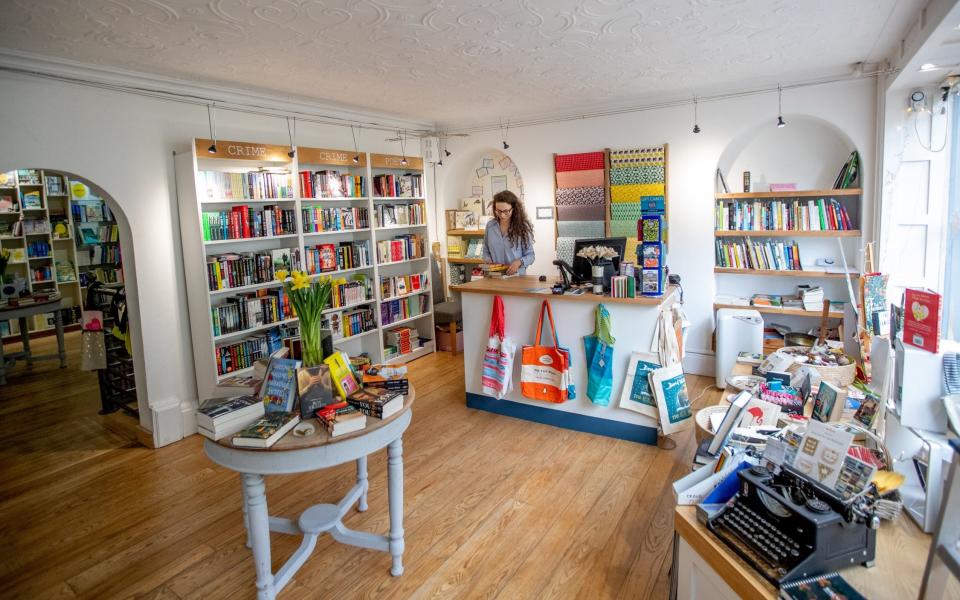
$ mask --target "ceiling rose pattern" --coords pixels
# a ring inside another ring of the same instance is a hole
[[[896,0],[863,0],[859,2],[764,0],[97,0],[14,0],[5,2],[0,41],[3,47],[138,72],[310,97],[437,122],[486,122],[500,115],[523,115],[705,92],[743,82],[771,82],[844,73],[852,62],[886,55],[888,48],[875,43]]]

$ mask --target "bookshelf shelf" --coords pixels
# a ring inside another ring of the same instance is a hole
[[[52,255],[45,255],[47,256],[32,257],[28,257],[28,260],[31,261],[48,260],[52,259]]]
[[[360,153],[357,163],[353,162],[355,151],[300,147],[293,158],[288,157],[289,147],[276,145],[218,140],[219,154],[211,155],[206,151],[212,140],[194,139],[188,151],[175,155],[180,224],[198,394],[201,399],[209,398],[218,382],[224,378],[251,373],[252,369],[237,370],[222,376],[217,375],[216,349],[229,339],[233,343],[253,333],[252,340],[264,349],[280,342],[251,330],[213,337],[210,309],[227,295],[250,293],[270,288],[274,293],[281,283],[274,281],[211,291],[207,282],[207,256],[220,255],[254,251],[269,255],[275,250],[299,248],[299,269],[307,270],[305,251],[325,244],[366,244],[372,264],[312,274],[311,279],[322,277],[342,278],[351,274],[370,276],[372,297],[363,302],[324,310],[326,314],[348,310],[371,310],[374,323],[379,323],[378,307],[381,301],[380,272],[389,267],[389,276],[423,272],[422,263],[430,256],[380,265],[376,263],[376,242],[384,237],[375,227],[311,232],[304,231],[304,209],[337,207],[366,208],[372,225],[377,201],[402,203],[428,200],[423,194],[413,197],[374,196],[374,180],[383,175],[391,175],[399,190],[422,192],[423,162],[419,157],[407,157],[407,164],[401,166],[402,156]],[[294,213],[297,234],[203,242],[203,213],[230,210],[229,206],[249,205],[253,211],[271,203]],[[352,355],[366,351],[374,362],[383,362],[382,327],[378,326],[361,334],[335,339],[335,345]],[[243,173],[244,181],[259,179],[273,198],[244,199],[228,198],[231,182],[221,173]],[[362,177],[362,195],[310,197],[337,189],[337,179],[345,186],[361,183],[345,176]],[[415,326],[422,338],[433,338],[433,318],[420,317]],[[425,225],[396,227],[410,231],[412,227],[421,227],[425,253],[429,251],[428,229]],[[240,148],[242,152],[226,155],[227,147]],[[294,321],[282,321],[263,327],[267,329]],[[324,180],[319,174],[327,170],[332,179]],[[380,186],[378,181],[377,192],[392,189]],[[216,191],[208,193],[208,181]],[[286,196],[289,188],[293,197],[275,197]]]
[[[742,305],[715,303],[713,305],[714,310],[723,308],[742,309],[752,309],[764,314],[774,314],[788,316],[794,316],[818,318],[822,318],[822,311],[818,310],[814,311],[809,311],[801,309],[797,309],[769,306]],[[828,318],[843,318],[843,312],[830,310],[828,314]]]
[[[822,237],[827,238],[850,237],[861,237],[861,230],[831,230],[827,231],[791,230],[715,230],[715,237]]]
[[[397,296],[385,296],[381,298],[381,302],[385,302],[393,300],[398,300],[414,296],[422,295],[431,293],[430,289],[424,289],[418,291],[405,294]]]
[[[221,375],[217,375],[216,378],[217,382],[224,380],[231,377],[238,376],[242,376],[252,374],[254,367],[246,367],[246,368],[229,372]]]
[[[386,267],[410,263],[425,260],[426,260],[430,257],[425,256],[423,257],[419,257],[401,260],[399,261],[386,262],[378,263],[378,267]]]
[[[830,273],[823,271],[797,270],[765,270],[743,269],[715,267],[713,272],[723,274],[751,275],[770,276],[805,277],[808,278],[844,278],[848,276],[858,277],[859,273],[850,273],[846,274],[840,273]]]
[[[213,338],[216,343],[218,343],[229,340],[245,337],[254,333],[289,324],[295,323],[299,320],[296,318],[292,318],[261,325],[251,328],[220,335]]]
[[[451,229],[447,231],[447,236],[485,236],[485,230],[483,229],[470,230],[460,229]]]
[[[848,189],[831,189],[805,190],[774,192],[721,193],[717,193],[714,198],[719,199],[782,199],[824,197],[857,196],[862,196],[862,189],[858,188],[852,188]]]
[[[393,225],[376,227],[377,232],[378,231],[397,230],[401,229],[420,228],[424,228],[428,227],[426,223],[422,223],[420,224],[409,224]]]
[[[427,312],[416,315],[409,317],[396,321],[390,323],[386,323],[382,324],[382,327],[387,328],[392,328],[398,326],[426,317],[432,316],[432,311],[427,311]]]
[[[446,262],[453,264],[484,264],[485,260],[478,258],[467,258],[449,257]]]
[[[410,353],[396,356],[385,361],[386,364],[405,364],[430,353],[434,352],[434,348],[435,342],[432,340],[427,342],[420,348]]]
[[[338,337],[333,339],[334,344],[366,337],[378,332],[380,330],[377,328],[373,328],[360,333],[355,335]]]

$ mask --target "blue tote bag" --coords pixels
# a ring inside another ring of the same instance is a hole
[[[596,322],[594,335],[583,337],[588,374],[587,396],[593,403],[603,406],[608,406],[612,394],[613,380],[612,366],[614,338],[611,333],[610,313],[602,304],[598,304],[596,311]]]

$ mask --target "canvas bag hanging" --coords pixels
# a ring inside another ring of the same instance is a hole
[[[595,311],[596,321],[594,334],[583,338],[588,373],[587,396],[593,403],[603,406],[608,406],[612,392],[613,380],[612,366],[614,338],[611,333],[610,313],[602,304],[598,304]]]
[[[534,345],[525,345],[522,349],[521,380],[521,393],[526,398],[556,403],[562,403],[568,399],[568,363],[566,351],[559,348],[555,327],[549,302],[544,300],[542,304],[536,332]],[[540,345],[545,312],[549,320],[553,341],[553,346]]]
[[[500,400],[513,390],[512,378],[516,345],[513,341],[505,337],[505,315],[503,302],[501,296],[494,296],[489,336],[483,360],[481,380],[484,394],[491,395]]]
[[[103,315],[101,311],[89,311],[82,311],[81,356],[80,369],[87,371],[92,371],[106,368],[106,354],[103,327]]]

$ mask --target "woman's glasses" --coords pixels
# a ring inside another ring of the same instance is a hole
[[[499,209],[495,209],[494,212],[499,215],[504,215],[504,216],[508,215],[512,213],[512,207],[503,210]]]

